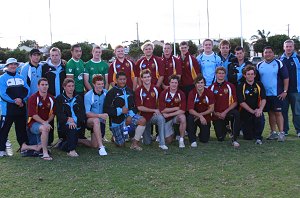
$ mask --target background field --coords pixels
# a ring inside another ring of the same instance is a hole
[[[198,144],[198,148],[190,148],[186,137],[186,149],[179,149],[177,142],[169,146],[169,150],[165,152],[159,149],[156,142],[149,146],[143,146],[143,152],[130,151],[128,142],[126,149],[117,148],[111,143],[105,143],[109,155],[105,157],[98,156],[97,150],[82,147],[78,147],[79,158],[70,158],[63,152],[52,148],[53,161],[44,161],[38,158],[21,157],[19,153],[15,153],[13,157],[0,158],[0,185],[0,197],[299,197],[300,191],[300,141],[296,136],[292,126],[286,142],[280,143],[273,141],[264,141],[264,145],[255,145],[253,141],[240,141],[241,149],[235,149],[231,147],[228,139],[221,143],[216,141],[213,129],[211,133],[211,141],[207,144]],[[10,138],[13,142],[14,152],[17,148],[14,131],[10,131]],[[268,122],[263,137],[266,137],[269,131]]]

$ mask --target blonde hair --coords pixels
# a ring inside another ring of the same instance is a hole
[[[142,52],[146,47],[151,46],[153,50],[154,48],[154,44],[150,42],[145,42],[147,43],[144,43],[141,47]]]

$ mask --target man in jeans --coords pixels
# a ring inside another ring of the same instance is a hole
[[[292,40],[286,40],[284,43],[284,51],[285,51],[282,55],[280,59],[284,65],[286,65],[289,75],[289,84],[287,93],[287,97],[284,101],[282,112],[284,120],[284,130],[286,135],[288,134],[289,126],[288,122],[289,124],[288,115],[289,105],[291,105],[292,114],[293,118],[293,124],[295,128],[298,137],[300,138],[300,58],[294,50],[294,41]]]
[[[158,107],[158,89],[152,84],[151,83],[151,71],[148,69],[146,69],[141,72],[140,77],[142,84],[135,92],[135,99],[136,105],[141,114],[146,120],[147,121],[145,130],[143,136],[143,140],[144,144],[150,144],[151,142],[151,125],[155,124],[158,126],[159,134],[159,147],[164,150],[167,150],[168,148],[165,144],[165,119],[160,111]]]

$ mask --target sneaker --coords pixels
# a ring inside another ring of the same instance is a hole
[[[284,132],[280,132],[278,136],[278,142],[284,142],[285,140],[285,133]]]
[[[255,143],[255,144],[262,145],[262,140],[258,139],[257,139]]]
[[[3,157],[7,155],[5,151],[0,151],[0,157]]]
[[[272,131],[274,132],[271,132],[269,136],[268,135],[267,140],[274,140],[278,139],[278,133],[276,131]]]
[[[290,134],[287,132],[285,132],[285,136],[288,136]]]
[[[240,146],[240,145],[237,141],[233,141],[232,144],[233,147],[235,148],[239,148]]]
[[[168,147],[165,145],[159,145],[159,149],[160,148],[163,150],[168,150]]]
[[[196,148],[197,146],[197,142],[192,142],[191,145],[192,148]]]
[[[184,140],[182,139],[180,139],[179,142],[179,148],[185,148]]]
[[[298,138],[300,138],[300,132],[298,133],[297,134]]]
[[[176,137],[176,140],[180,141],[178,140],[180,140],[180,136],[178,134]]]
[[[13,156],[13,152],[12,145],[9,140],[7,140],[6,145],[6,152],[7,156]]]
[[[104,146],[100,147],[98,151],[100,156],[106,156],[107,154],[107,153]]]

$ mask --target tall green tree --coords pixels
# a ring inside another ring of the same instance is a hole
[[[104,49],[106,50],[102,50],[102,54],[101,58],[106,61],[108,62],[114,55],[114,51],[111,49]]]
[[[275,54],[278,55],[282,54],[284,52],[283,47],[283,45],[284,41],[290,39],[287,35],[281,34],[282,35],[278,35],[270,36],[268,39],[269,44],[273,49]]]
[[[20,44],[19,42],[18,47],[25,46],[32,48],[34,48],[38,46],[38,43],[34,40],[23,40],[25,41],[20,41]]]
[[[79,43],[80,47],[81,45],[82,54],[81,59],[85,62],[86,62],[92,58],[92,45],[90,43],[86,42]]]

